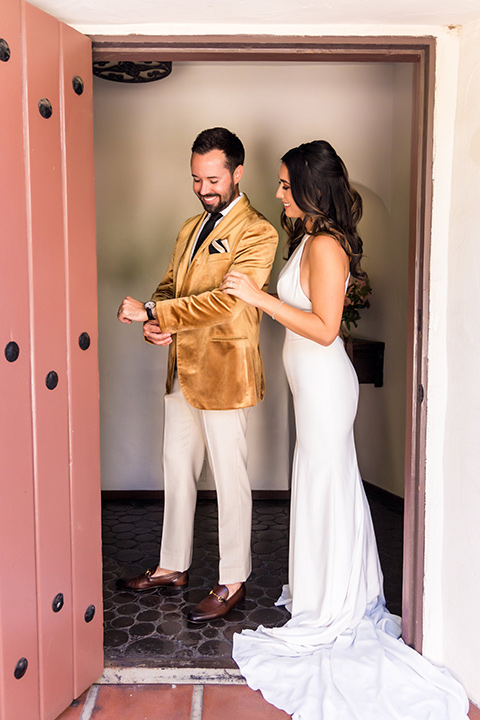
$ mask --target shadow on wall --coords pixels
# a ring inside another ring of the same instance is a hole
[[[395,220],[395,203],[390,211],[379,196],[363,185],[354,183],[364,202],[364,215],[360,225],[360,233],[364,242],[364,256],[363,267],[369,276],[373,290],[370,300],[370,307],[362,312],[358,327],[351,332],[354,336],[385,342],[384,383],[383,388],[376,388],[372,385],[361,385],[359,406],[355,427],[357,450],[362,477],[366,480],[400,496],[404,495],[404,459],[405,437],[406,381],[408,250],[408,216],[405,212],[400,221]]]

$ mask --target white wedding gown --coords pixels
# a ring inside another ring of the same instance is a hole
[[[328,348],[306,339],[287,329],[283,355],[284,364],[294,400],[297,436],[292,479],[290,544],[288,581],[277,604],[286,606],[292,617],[282,628],[247,630],[234,636],[233,656],[250,688],[260,689],[266,700],[299,720],[467,720],[468,700],[461,685],[445,670],[435,666],[403,643],[400,637],[400,619],[386,611],[383,593],[383,581],[372,522],[358,467],[354,442],[353,426],[358,400],[358,380],[339,336]],[[300,286],[300,263],[306,236],[285,265],[278,282],[278,294],[287,304],[311,312],[311,303]]]

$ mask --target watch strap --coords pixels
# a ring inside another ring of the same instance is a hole
[[[147,314],[148,320],[155,320],[155,318],[152,311],[152,302],[150,301],[146,303],[145,302],[144,307],[145,309]]]

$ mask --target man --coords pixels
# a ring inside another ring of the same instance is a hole
[[[149,302],[145,303],[126,297],[119,308],[118,317],[121,322],[143,321],[146,341],[159,346],[170,345],[165,400],[164,462],[165,507],[160,560],[158,567],[128,580],[119,581],[121,587],[140,591],[166,585],[185,586],[192,557],[194,517],[198,478],[201,471],[206,447],[216,487],[219,515],[219,581],[208,596],[189,612],[188,620],[198,623],[222,617],[245,596],[245,581],[250,573],[251,491],[246,469],[246,422],[248,409],[264,397],[263,368],[259,345],[260,312],[218,289],[230,268],[247,273],[261,288],[267,286],[278,240],[277,233],[267,220],[254,209],[238,187],[243,173],[244,148],[237,136],[223,128],[212,128],[199,133],[192,147],[191,167],[194,191],[206,212],[186,221],[180,230],[168,269]]]

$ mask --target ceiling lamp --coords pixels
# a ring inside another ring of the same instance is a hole
[[[132,61],[97,61],[93,63],[93,74],[101,78],[115,82],[128,83],[143,83],[152,82],[163,79],[172,73],[172,62],[162,61],[144,61],[140,62]]]

